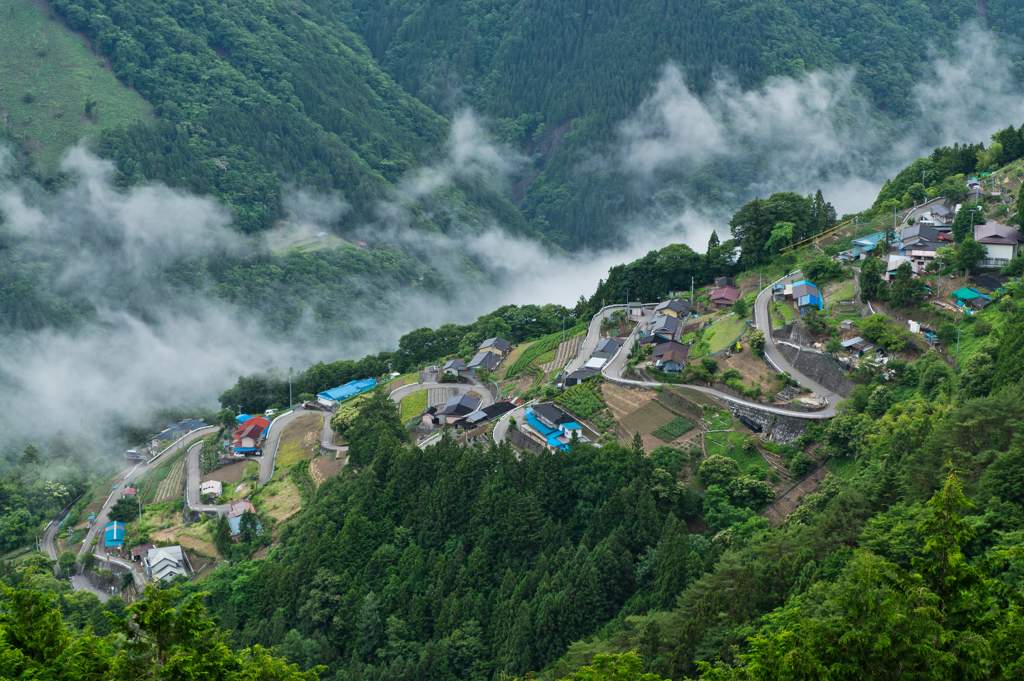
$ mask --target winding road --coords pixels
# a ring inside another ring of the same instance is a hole
[[[802,273],[798,270],[766,286],[757,296],[754,307],[754,319],[756,327],[765,333],[765,355],[772,367],[781,372],[787,372],[802,386],[812,390],[828,402],[824,409],[813,412],[803,412],[775,407],[738,398],[709,387],[690,384],[688,388],[765,412],[809,420],[824,420],[834,417],[839,396],[800,372],[780,353],[771,337],[769,307],[773,285],[788,283],[799,279]],[[636,381],[621,378],[630,348],[646,322],[653,318],[653,305],[643,305],[641,315],[641,320],[619,350],[602,369],[602,375],[641,387],[654,387],[662,384],[655,382]],[[578,356],[569,366],[568,372],[582,366],[589,358],[599,342],[601,322],[618,309],[625,309],[624,305],[606,306],[595,315],[589,326],[587,336]],[[507,435],[510,417],[522,418],[525,413],[525,406],[505,414],[496,425],[493,432],[494,440],[501,443]]]
[[[127,484],[141,478],[155,461],[156,465],[197,440],[216,432],[217,428],[212,426],[190,432],[169,447],[158,458],[148,462],[140,463],[122,473],[115,484],[93,522],[78,553],[78,559],[87,554],[98,534],[103,531],[108,519],[108,510],[116,503]],[[70,510],[70,504],[47,526],[42,539],[44,549],[52,559],[57,559],[56,538],[60,522]],[[148,581],[144,572],[139,565],[108,556],[98,542],[93,555],[100,559],[118,563],[131,569],[140,585]],[[88,590],[94,593],[102,600],[106,600],[110,595],[92,587],[83,576],[75,576],[70,580],[73,590]]]

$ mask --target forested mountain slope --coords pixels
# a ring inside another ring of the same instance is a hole
[[[282,212],[279,202],[282,183],[341,192],[354,209],[342,218],[341,229],[373,220],[376,205],[406,172],[437,158],[448,131],[447,117],[466,104],[490,118],[493,134],[534,158],[505,193],[459,186],[462,199],[488,209],[507,230],[527,231],[526,222],[568,248],[609,243],[624,218],[689,203],[735,208],[757,178],[759,158],[695,168],[696,176],[659,178],[670,194],[661,197],[598,162],[584,169],[580,163],[616,142],[620,124],[645,100],[666,63],[681,66],[687,88],[700,97],[721,77],[743,90],[760,87],[770,76],[801,76],[810,71],[854,67],[854,87],[886,128],[899,131],[901,119],[921,113],[913,95],[932,50],[949,51],[966,21],[979,20],[1012,43],[1020,37],[1021,23],[1010,2],[987,2],[984,17],[970,0],[884,5],[858,0],[822,6],[805,1],[656,3],[649,0],[543,3],[501,1],[436,3],[315,0],[300,2],[121,3],[114,0],[58,0],[53,5],[71,27],[84,32],[126,85],[134,87],[153,104],[161,120],[102,135],[96,145],[101,154],[117,160],[121,186],[155,179],[225,198],[244,232],[266,229]],[[849,117],[866,113],[841,110],[829,114]]]
[[[451,106],[453,85],[464,89],[465,99],[477,109],[495,118],[495,133],[533,153],[535,169],[544,169],[526,192],[521,209],[534,226],[566,246],[607,242],[626,215],[659,210],[653,190],[674,187],[683,200],[737,207],[730,191],[746,193],[759,158],[746,156],[739,168],[718,162],[683,183],[671,172],[660,187],[623,191],[615,167],[581,170],[581,161],[615,140],[619,124],[636,110],[666,63],[676,63],[684,72],[687,87],[699,96],[708,93],[716,78],[733,79],[743,90],[760,87],[771,76],[801,76],[811,70],[855,67],[854,88],[865,95],[871,107],[898,129],[902,118],[920,113],[913,91],[932,49],[949,50],[963,22],[980,18],[978,5],[970,0],[946,0],[934,3],[877,3],[859,0],[823,4],[796,0],[784,2],[722,2],[707,0],[674,4],[651,0],[576,0],[554,3],[496,0],[436,3],[419,0],[382,2],[353,1],[359,29],[374,56],[401,86],[441,112]],[[1021,20],[1013,2],[986,3],[985,19],[995,31],[1021,37]],[[1017,77],[1024,76],[1024,61],[1016,62]],[[831,111],[830,115],[860,115],[866,113]],[[320,0],[320,6],[349,4]],[[549,147],[554,141],[564,145],[558,152]],[[572,133],[560,138],[570,121]]]

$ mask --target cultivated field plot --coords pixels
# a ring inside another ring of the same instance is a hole
[[[652,432],[653,435],[667,443],[672,442],[694,428],[694,424],[687,420],[677,416],[660,428]]]
[[[639,432],[643,435],[650,434],[666,425],[674,419],[675,415],[659,404],[653,402],[649,402],[642,407],[619,421],[630,434]]]
[[[235,485],[243,480],[245,475],[245,471],[250,462],[241,461],[214,470],[202,476],[201,481],[204,482],[212,480],[221,481],[225,486],[230,485]]]
[[[584,335],[580,335],[562,342],[558,347],[553,361],[548,362],[540,366],[543,371],[550,371],[561,370],[569,362],[571,358],[575,357],[585,337]]]
[[[328,478],[337,475],[339,475],[346,462],[347,457],[342,453],[338,453],[342,456],[321,456],[314,458],[309,467],[309,473],[317,489]]]
[[[289,423],[282,433],[276,456],[275,467],[284,467],[292,465],[303,459],[311,458],[313,448],[319,440],[323,427],[324,417],[319,414],[308,414],[297,418]]]
[[[652,391],[641,391],[627,389],[608,383],[602,386],[602,393],[605,400],[612,412],[614,418],[620,422],[627,416],[650,402],[656,394]]]
[[[183,456],[171,466],[168,475],[158,484],[154,498],[157,503],[180,495],[181,493],[186,461]]]

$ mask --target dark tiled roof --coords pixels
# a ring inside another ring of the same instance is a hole
[[[465,415],[477,410],[480,404],[479,400],[468,395],[458,395],[448,400],[443,408],[438,413],[446,415],[453,414]]]
[[[511,342],[499,337],[496,337],[485,340],[478,348],[482,350],[493,347],[503,353],[511,347]]]
[[[673,350],[689,352],[689,346],[674,342],[665,342],[655,346],[652,352],[652,357],[655,359],[660,359],[665,353]]]
[[[549,403],[544,403],[533,406],[533,412],[537,415],[553,423],[557,424],[564,420],[566,421],[571,420],[563,411],[554,405]]]
[[[473,357],[468,366],[470,369],[481,367],[490,370],[497,366],[501,358],[494,353],[487,351],[482,351]]]

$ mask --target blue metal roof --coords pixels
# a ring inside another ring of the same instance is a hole
[[[108,546],[119,546],[123,543],[125,532],[125,527],[123,523],[117,522],[116,521],[107,524],[105,530],[105,544]]]
[[[871,250],[878,242],[883,240],[885,236],[885,232],[879,232],[872,234],[857,238],[852,241],[852,244],[860,245],[867,247],[866,250]]]
[[[816,305],[820,310],[822,306],[820,299],[814,296],[810,295],[806,295],[799,298],[798,305],[801,307],[809,305]]]
[[[319,393],[318,397],[335,401],[343,401],[368,390],[376,386],[376,381],[373,379],[363,379],[357,381],[355,380],[341,386]]]
[[[246,414],[239,414],[241,415],[236,416],[236,420],[241,423],[243,423],[248,420],[252,418],[250,415]]]

